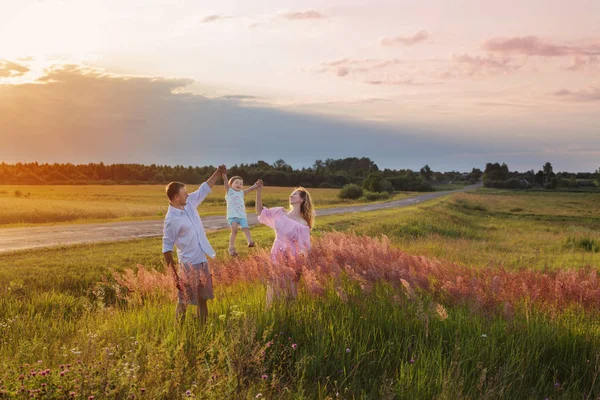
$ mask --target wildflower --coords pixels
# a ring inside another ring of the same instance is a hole
[[[556,389],[560,388],[560,384],[558,381],[554,383],[554,388]]]
[[[297,344],[295,343],[294,343],[290,346],[295,350],[297,348]]]
[[[77,394],[73,391],[71,391],[69,395],[72,397],[75,397],[76,395]]]
[[[482,334],[481,337],[482,338],[487,338],[487,335],[486,334]]]
[[[351,351],[351,349],[350,348],[346,348],[346,353],[350,353]]]
[[[265,380],[268,379],[268,375],[264,374],[261,376],[261,379]]]
[[[192,393],[190,390],[187,390],[185,394],[186,394],[187,397],[190,397]]]
[[[92,395],[91,394],[88,398],[88,400],[93,400],[96,398]]]
[[[411,358],[409,362],[411,363],[409,364],[414,364],[415,363],[415,359],[413,358]]]
[[[143,387],[139,390],[143,393],[145,393],[146,389]]]
[[[262,393],[258,393],[255,397],[256,398],[261,398],[262,397]]]

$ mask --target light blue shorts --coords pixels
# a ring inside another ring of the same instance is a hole
[[[246,229],[250,227],[249,226],[246,218],[232,217],[233,218],[228,218],[227,220],[230,226],[231,226],[233,222],[235,222],[239,225],[240,225],[242,229]]]

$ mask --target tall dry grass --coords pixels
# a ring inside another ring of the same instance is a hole
[[[343,297],[342,280],[347,279],[359,283],[363,291],[370,291],[374,284],[385,282],[402,289],[410,296],[414,293],[432,296],[438,301],[448,304],[468,304],[475,310],[494,313],[499,311],[509,317],[516,306],[523,305],[553,314],[569,308],[577,308],[589,311],[600,308],[600,282],[597,269],[590,267],[578,270],[566,269],[546,272],[527,269],[510,270],[500,267],[486,266],[479,268],[473,268],[446,261],[411,255],[391,246],[389,239],[385,236],[374,238],[352,234],[333,232],[313,240],[312,248],[307,257],[289,258],[273,264],[268,252],[263,250],[245,259],[218,260],[210,263],[215,286],[229,286],[242,282],[266,282],[284,279],[298,280],[310,294],[318,296],[324,294],[327,288],[332,286]],[[139,302],[154,296],[175,297],[174,282],[169,275],[139,266],[137,272],[131,269],[112,274],[119,286],[126,288],[130,301]]]

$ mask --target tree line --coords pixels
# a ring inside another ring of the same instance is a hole
[[[487,163],[482,178],[484,187],[514,189],[529,189],[535,187],[539,187],[547,189],[566,188],[571,189],[600,186],[600,167],[594,172],[581,172],[577,173],[563,172],[555,173],[551,162],[546,162],[537,172],[533,169],[525,172],[510,171],[506,163],[501,164],[497,163]]]
[[[228,176],[240,175],[246,182],[253,182],[259,178],[273,186],[339,188],[349,184],[363,185],[373,192],[400,191],[433,191],[433,184],[461,181],[466,182],[477,182],[484,172],[474,167],[470,173],[462,173],[457,171],[443,172],[432,171],[427,164],[419,171],[385,169],[381,170],[374,161],[366,157],[350,157],[341,159],[316,160],[311,167],[296,169],[281,159],[271,164],[264,161],[235,165],[228,168]],[[179,181],[187,183],[197,183],[209,178],[216,166],[182,166],[130,164],[116,164],[92,163],[86,164],[56,163],[23,163],[9,164],[2,162],[0,166],[0,184],[60,185],[71,184],[162,184],[172,181]]]

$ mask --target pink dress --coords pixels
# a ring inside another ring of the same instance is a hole
[[[294,256],[299,253],[308,251],[310,248],[310,228],[286,216],[283,207],[276,207],[272,208],[263,208],[261,213],[258,217],[259,222],[274,229],[276,233],[276,237],[271,250],[271,257],[274,261],[281,257],[288,255]]]

